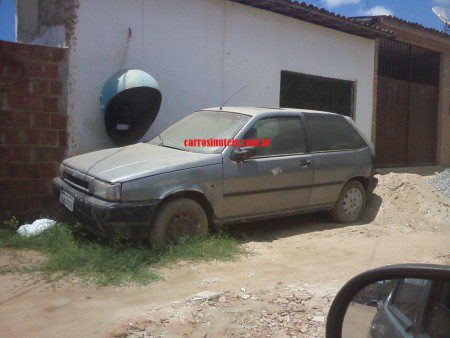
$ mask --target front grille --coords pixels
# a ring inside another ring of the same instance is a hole
[[[68,181],[70,183],[74,184],[87,190],[89,190],[89,182],[74,176],[71,174],[67,174],[66,177],[66,181]]]
[[[66,167],[63,174],[63,179],[68,183],[79,190],[86,191],[84,192],[89,192],[90,188],[90,183],[92,182],[93,178],[93,177],[87,175],[80,172],[67,167]]]

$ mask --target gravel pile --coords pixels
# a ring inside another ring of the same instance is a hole
[[[433,186],[435,188],[442,193],[448,198],[450,199],[450,168],[449,168],[438,174],[427,180],[427,182]]]

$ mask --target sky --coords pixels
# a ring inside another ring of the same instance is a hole
[[[15,19],[14,4],[14,0],[0,0],[0,40],[15,41]]]
[[[410,21],[419,23],[427,27],[431,27],[441,30],[443,29],[443,25],[434,14],[431,9],[434,6],[439,6],[450,7],[450,0],[302,0],[305,2],[348,17],[354,16],[371,15],[392,15]],[[0,40],[15,41],[15,25],[14,0],[0,0]]]

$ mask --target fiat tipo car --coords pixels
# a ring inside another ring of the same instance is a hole
[[[367,192],[374,188],[372,173],[373,146],[350,118],[331,113],[283,108],[237,108],[226,107],[200,110],[184,118],[150,141],[123,147],[97,151],[67,159],[61,164],[59,177],[54,179],[54,190],[62,206],[79,218],[88,230],[102,236],[146,239],[153,247],[162,248],[189,236],[204,236],[210,227],[217,227],[226,224],[325,210],[338,222],[354,222],[363,215]],[[255,144],[255,139],[264,142],[264,146]]]

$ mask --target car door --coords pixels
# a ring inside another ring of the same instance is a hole
[[[259,139],[260,143],[264,139],[269,145],[265,147],[257,146],[256,156],[240,162],[233,161],[230,157],[224,157],[224,179],[223,183],[224,199],[224,219],[237,219],[296,210],[308,206],[313,176],[311,155],[307,151],[306,137],[305,130],[299,115],[290,116],[284,113],[284,115],[261,118],[254,123],[242,139],[251,140]]]
[[[305,119],[309,132],[311,147],[311,153],[314,164],[314,178],[310,201],[310,206],[330,205],[334,205],[338,198],[343,186],[350,178],[359,176],[366,177],[370,175],[371,171],[371,155],[369,147],[355,129],[346,121],[344,117],[336,114],[308,113],[304,113]]]

